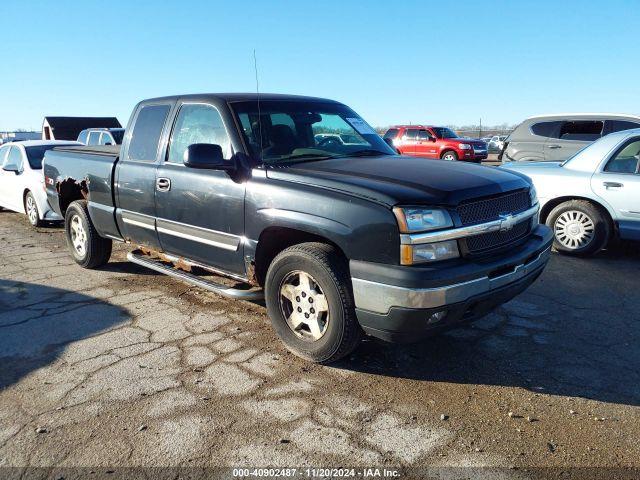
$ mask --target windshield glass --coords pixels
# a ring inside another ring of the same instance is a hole
[[[111,129],[110,132],[113,138],[117,145],[123,144],[122,143],[123,139],[125,130],[123,129]]]
[[[70,145],[78,145],[76,144],[57,144],[53,145],[42,145],[25,147],[27,157],[29,164],[32,169],[42,169],[42,162],[45,152],[54,148],[55,147],[62,147]]]
[[[258,101],[232,103],[232,107],[240,122],[245,140],[254,158],[268,164],[282,164],[303,161],[321,160],[329,158],[371,155],[392,155],[396,154],[369,125],[354,112],[344,105],[309,101],[268,101]]]
[[[459,138],[458,136],[455,132],[448,128],[444,127],[433,127],[432,129],[436,136],[436,137],[440,139]]]

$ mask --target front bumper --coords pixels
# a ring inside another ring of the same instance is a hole
[[[370,335],[390,341],[405,341],[416,340],[461,322],[480,318],[525,290],[541,273],[550,258],[552,234],[549,228],[539,224],[524,245],[500,258],[486,261],[470,261],[448,266],[402,267],[355,261],[350,262],[353,290],[357,317],[362,328]],[[445,311],[444,316],[438,318],[433,315]]]

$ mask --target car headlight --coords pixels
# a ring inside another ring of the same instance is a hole
[[[538,204],[537,192],[534,185],[531,185],[529,192],[530,197],[531,205],[534,206],[537,204]]]
[[[410,245],[401,245],[401,257],[400,261],[401,265],[411,265],[420,263],[440,261],[459,257],[458,245],[456,240],[448,240],[448,241]]]
[[[472,148],[470,144],[463,143],[459,143],[458,147],[462,150],[470,150]]]
[[[454,226],[452,220],[449,214],[446,210],[435,208],[407,208],[395,207],[393,211],[398,222],[399,228],[401,233],[408,233],[421,232]]]

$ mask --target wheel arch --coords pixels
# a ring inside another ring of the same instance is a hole
[[[344,251],[337,242],[324,235],[303,228],[286,226],[273,225],[265,228],[260,234],[255,251],[253,276],[258,284],[264,286],[267,271],[271,263],[276,256],[285,249],[298,244],[310,242],[315,242],[324,243],[332,246],[346,259],[348,258]]]
[[[583,201],[588,202],[601,211],[609,223],[612,233],[617,234],[616,224],[612,214],[607,207],[595,199],[583,196],[573,195],[568,196],[563,196],[551,199],[542,206],[539,216],[540,223],[545,223],[552,210],[563,203],[574,200]]]

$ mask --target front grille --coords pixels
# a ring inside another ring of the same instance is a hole
[[[529,233],[531,221],[527,220],[514,226],[511,230],[491,232],[469,237],[466,240],[467,248],[470,254],[476,254],[481,253],[508,245],[521,239]]]
[[[496,197],[463,203],[457,207],[457,211],[463,226],[487,222],[499,219],[499,214],[514,214],[527,210],[530,206],[530,199],[528,191],[518,191]]]
[[[526,210],[530,207],[530,199],[528,191],[522,190],[491,198],[466,202],[457,207],[457,212],[463,226],[478,224],[498,220],[501,214],[516,214]],[[531,221],[527,220],[514,226],[511,230],[486,233],[466,238],[461,241],[463,250],[470,255],[481,254],[511,245],[524,238],[530,233]]]

